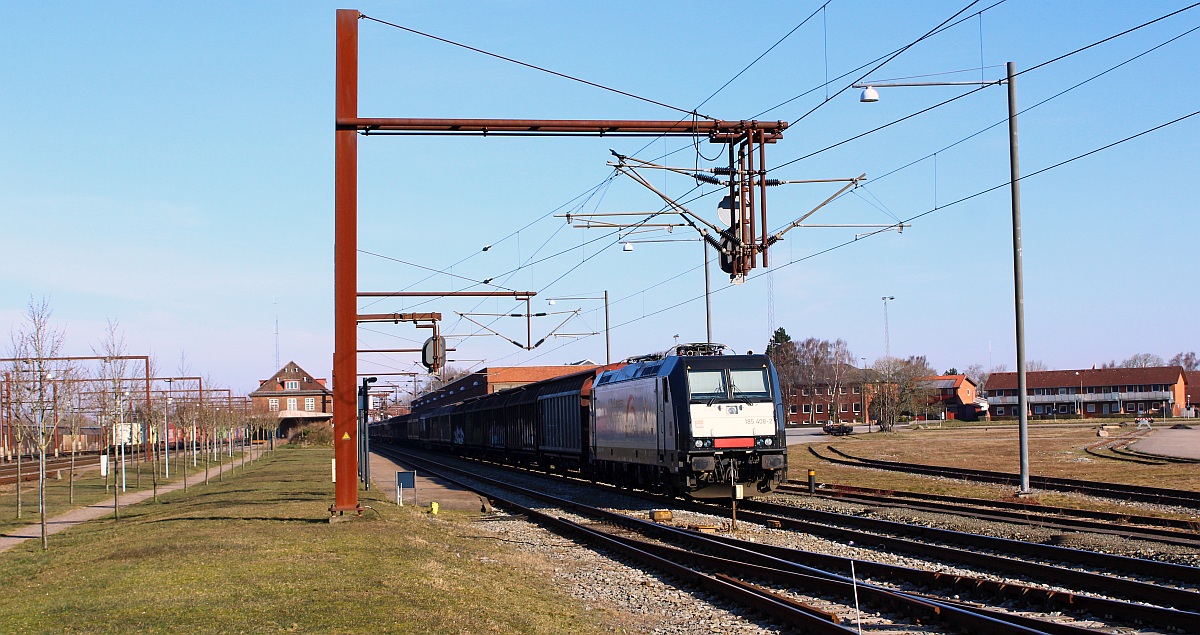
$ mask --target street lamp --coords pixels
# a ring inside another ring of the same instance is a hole
[[[121,479],[121,492],[126,491],[126,452],[127,434],[126,425],[124,421],[124,407],[130,395],[129,391],[124,391],[123,393],[119,392],[115,394],[118,410],[118,432],[119,436],[118,440],[118,460],[120,465]],[[114,490],[115,488],[115,472],[114,474]]]
[[[861,368],[859,384],[860,396],[860,408],[861,414],[868,425],[868,433],[871,433],[871,424],[869,416],[865,407],[865,380],[866,376],[865,372],[866,368],[866,357],[860,357],[861,364]]]
[[[367,429],[369,401],[369,385],[378,381],[378,377],[363,377],[360,389],[360,410],[358,438],[359,442],[359,462],[360,479],[364,482],[366,491],[370,489],[369,448],[369,440],[367,434]]]
[[[1083,398],[1082,377],[1080,371],[1075,371],[1075,374],[1079,381],[1078,404],[1077,415],[1078,413],[1081,419],[1084,417],[1083,412],[1083,405],[1084,396]]]
[[[168,385],[165,413],[163,437],[164,472],[164,478],[170,478],[169,469],[170,465],[169,448],[169,421],[170,409],[172,404],[171,389],[174,378],[166,378],[165,380]]]
[[[42,549],[46,551],[48,547],[47,538],[45,489],[46,469],[46,448],[47,444],[45,428],[45,381],[52,381],[55,377],[54,372],[39,372],[38,402],[38,414],[37,419],[39,434],[39,512],[41,531]],[[19,487],[20,475],[18,474],[17,482]]]
[[[1029,494],[1030,482],[1028,448],[1028,404],[1025,353],[1023,285],[1022,240],[1020,214],[1020,198],[1017,119],[1015,79],[1015,64],[1009,61],[1006,65],[1006,79],[990,81],[930,82],[919,82],[876,84],[856,84],[852,87],[864,89],[859,100],[866,103],[878,102],[879,98],[877,88],[900,86],[984,86],[999,84],[1007,84],[1010,173],[1010,188],[1013,246],[1016,354],[1018,388],[1020,467],[1020,494]]]
[[[609,323],[609,296],[607,288],[603,293],[603,297],[588,297],[586,296],[547,298],[548,304],[555,305],[557,300],[603,300],[604,304],[605,320],[606,365],[611,363],[611,347]],[[631,251],[633,246],[627,243],[625,251]]]
[[[894,300],[895,296],[884,296],[880,298],[883,302],[884,316],[885,370],[886,374],[885,389],[883,405],[884,407],[881,411],[881,419],[887,420],[887,414],[891,412],[890,404],[891,390],[892,360],[890,356],[890,339],[887,308],[888,302]],[[894,425],[894,421],[889,422]]]

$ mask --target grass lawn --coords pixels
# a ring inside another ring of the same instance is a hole
[[[151,633],[613,633],[620,618],[604,609],[587,610],[555,588],[543,563],[473,525],[474,514],[444,512],[435,518],[412,505],[400,508],[382,499],[377,491],[361,493],[363,504],[371,506],[364,518],[330,525],[326,511],[333,498],[328,465],[332,453],[329,448],[284,448],[226,477],[225,481],[174,492],[123,510],[119,526],[104,518],[52,536],[50,550],[42,553],[36,540],[0,554],[0,567],[6,572],[0,590],[0,631],[22,633]]]

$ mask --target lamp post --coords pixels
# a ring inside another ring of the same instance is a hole
[[[369,449],[369,440],[367,434],[369,399],[369,385],[378,381],[378,377],[363,377],[359,394],[360,400],[360,411],[358,435],[359,443],[359,476],[368,492],[370,488]]]
[[[604,304],[605,320],[605,335],[606,357],[606,364],[611,364],[611,345],[609,324],[609,294],[607,288],[603,293],[603,297],[591,297],[585,296],[548,298],[547,300],[550,305],[554,305],[557,300],[603,300]],[[627,247],[626,251],[632,251],[632,246],[627,243]]]
[[[124,420],[124,409],[125,403],[129,396],[129,391],[116,394],[118,410],[118,456],[117,458],[120,465],[121,479],[121,491],[126,491],[126,475],[125,446],[127,442],[126,435],[127,433]]]
[[[38,395],[38,404],[37,421],[39,433],[39,511],[42,547],[43,551],[48,548],[46,518],[45,484],[46,474],[46,448],[47,444],[45,426],[45,381],[54,379],[54,372],[39,372]],[[20,475],[17,480],[19,487]]]
[[[1084,376],[1080,375],[1079,371],[1075,371],[1075,377],[1079,379],[1079,407],[1078,411],[1080,419],[1084,418]]]
[[[1015,334],[1016,339],[1017,391],[1019,416],[1020,494],[1028,494],[1030,490],[1028,447],[1028,408],[1024,324],[1022,241],[1020,213],[1020,197],[1016,95],[1014,62],[1007,62],[1006,67],[1006,79],[990,81],[926,82],[891,83],[885,84],[857,84],[853,87],[863,89],[860,101],[869,103],[879,101],[878,88],[901,86],[983,86],[1001,84],[1007,85],[1010,174],[1010,188],[1013,250]]]
[[[884,398],[881,410],[881,421],[889,421],[894,427],[894,421],[887,419],[888,415],[891,411],[891,380],[893,363],[890,354],[890,338],[887,307],[888,307],[888,302],[894,300],[895,296],[884,296],[880,298],[883,302],[884,314],[885,373]]]
[[[172,399],[170,395],[173,378],[166,378],[165,380],[168,385],[168,393],[166,401],[166,405],[164,422],[163,441],[164,471],[164,478],[170,478],[169,469],[170,464],[169,449],[169,418]]]
[[[861,367],[859,386],[860,394],[860,410],[862,415],[868,426],[868,433],[871,433],[871,422],[865,406],[865,383],[866,357],[860,357]]]

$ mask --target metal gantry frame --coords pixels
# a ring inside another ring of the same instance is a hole
[[[332,516],[351,511],[362,514],[363,508],[358,504],[356,447],[357,335],[357,190],[358,186],[357,145],[358,135],[618,136],[652,136],[707,137],[710,142],[728,144],[731,163],[740,160],[746,180],[741,187],[750,195],[743,197],[741,235],[742,244],[754,243],[756,209],[763,234],[761,246],[744,251],[733,266],[743,275],[756,264],[759,253],[766,267],[766,182],[765,145],[781,138],[789,123],[782,121],[763,122],[750,120],[728,121],[690,117],[679,120],[525,120],[503,119],[362,118],[358,112],[359,65],[358,50],[360,11],[342,8],[336,13],[335,112],[335,241],[333,401],[336,472],[335,500],[329,509]]]

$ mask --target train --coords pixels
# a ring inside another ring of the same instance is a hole
[[[776,370],[767,355],[735,354],[726,346],[712,343],[678,344],[664,352],[639,357],[448,404],[423,409],[370,424],[371,442],[391,442],[436,451],[578,476],[616,486],[697,498],[758,497],[769,493],[788,477],[784,410]]]

